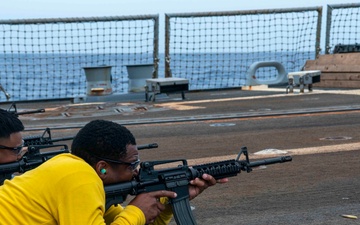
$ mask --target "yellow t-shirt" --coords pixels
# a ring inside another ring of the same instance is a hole
[[[98,176],[93,168],[79,157],[67,153],[58,155],[49,160],[38,167],[12,179],[11,181],[6,180],[4,185],[0,186],[0,225],[6,225],[29,224],[34,225],[38,224],[45,225],[78,225],[105,224],[104,216],[105,204],[105,195],[102,181]],[[116,207],[111,207],[106,214],[109,218],[113,218],[112,225],[129,224],[145,224],[145,216],[139,208],[129,205],[124,208],[120,206]],[[163,219],[156,224],[166,224],[171,218],[171,212],[164,210],[165,215],[158,218],[164,217],[167,221]]]

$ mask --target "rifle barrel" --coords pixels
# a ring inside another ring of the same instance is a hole
[[[158,144],[156,143],[150,143],[152,144],[139,145],[137,146],[138,150],[148,149],[157,148],[158,148]]]
[[[18,115],[31,114],[37,113],[41,113],[45,112],[45,109],[39,109],[37,110],[33,110],[21,112],[17,112],[14,114]]]
[[[251,162],[249,163],[249,167],[257,167],[257,166],[273,164],[278,163],[282,163],[292,161],[292,157],[290,156],[284,156],[282,157],[272,158],[256,161]]]

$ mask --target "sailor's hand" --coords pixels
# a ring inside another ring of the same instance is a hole
[[[220,180],[215,180],[215,178],[208,174],[203,174],[202,178],[195,178],[195,179],[190,181],[189,190],[190,200],[194,198],[200,194],[206,189],[211,186],[215,185],[217,183],[224,183],[228,182],[228,178],[218,179]]]
[[[174,192],[162,190],[161,191],[157,191],[139,194],[131,201],[130,201],[129,205],[133,205],[137,207],[144,213],[146,220],[146,224],[153,223],[158,215],[164,210],[165,210],[166,206],[159,202],[161,197],[176,198],[177,194]]]

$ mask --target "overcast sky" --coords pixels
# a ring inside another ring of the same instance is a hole
[[[2,0],[0,8],[0,19],[14,19],[37,18],[79,17],[104,16],[123,16],[130,15],[157,14],[187,12],[229,11],[278,8],[293,8],[304,7],[323,6],[325,10],[327,4],[336,4],[359,3],[360,1],[328,0]]]

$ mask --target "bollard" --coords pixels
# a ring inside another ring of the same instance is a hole
[[[108,95],[112,93],[111,78],[111,66],[99,66],[95,67],[85,67],[83,68],[85,72],[87,83],[87,95],[97,96],[102,95]]]
[[[128,91],[131,92],[144,92],[145,90],[146,80],[152,78],[154,69],[154,64],[136,64],[134,65],[126,65],[128,74]]]

